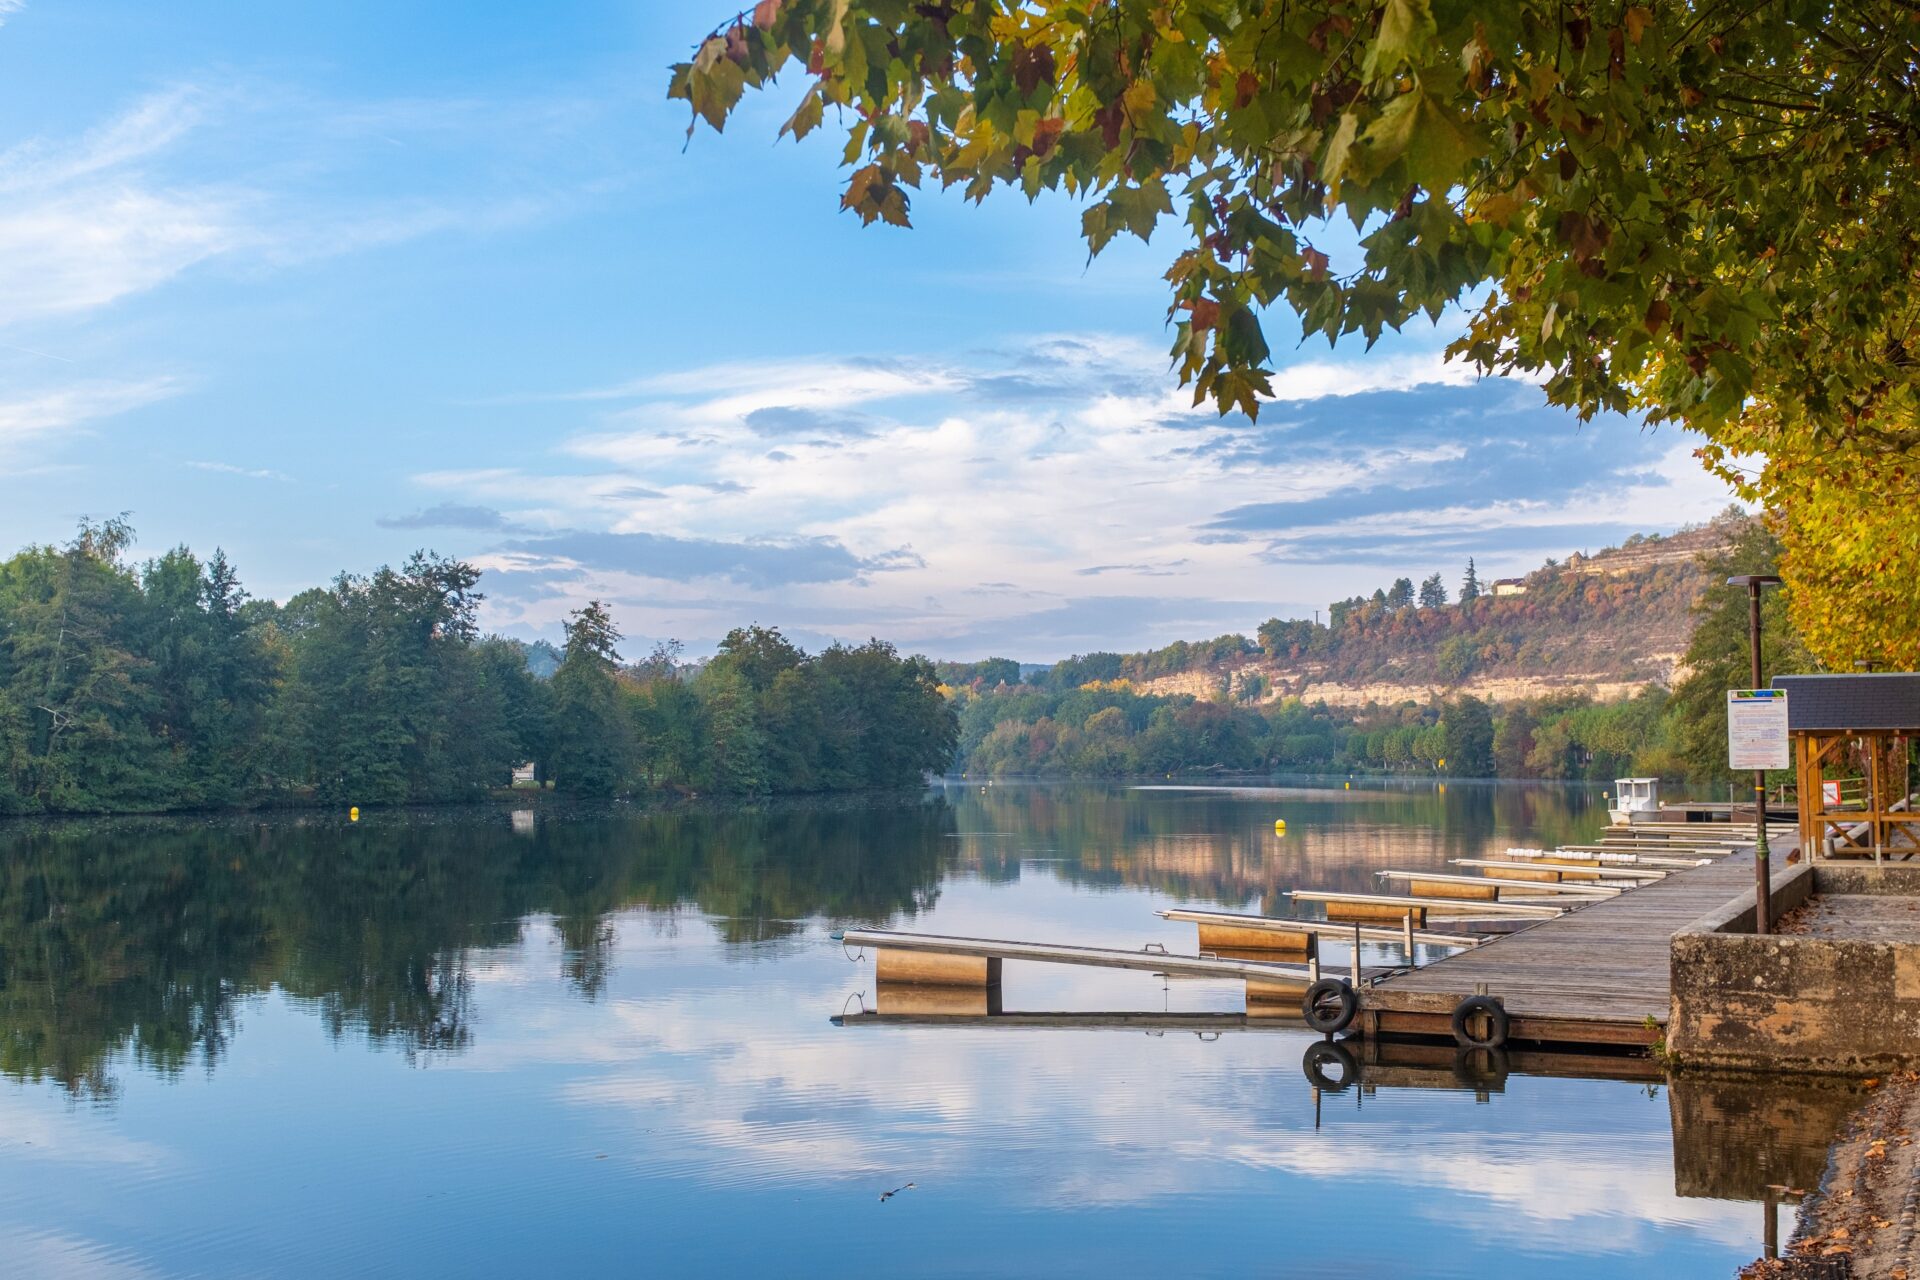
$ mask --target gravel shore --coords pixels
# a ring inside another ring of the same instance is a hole
[[[1916,1241],[1916,1212],[1920,1210],[1920,1105],[1920,1075],[1908,1074],[1868,1084],[1874,1090],[1870,1101],[1851,1116],[1836,1137],[1821,1186],[1805,1202],[1795,1234],[1780,1259],[1755,1261],[1741,1271],[1742,1280],[1920,1280],[1920,1250]]]

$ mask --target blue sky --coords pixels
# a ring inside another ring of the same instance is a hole
[[[839,145],[828,137],[775,145],[791,89],[750,101],[723,137],[702,129],[684,151],[685,109],[664,99],[665,71],[724,10],[712,3],[172,5],[0,0],[0,543],[60,541],[81,515],[131,511],[144,555],[178,543],[228,550],[255,594],[277,597],[429,547],[482,564],[488,626],[553,637],[564,614],[592,596],[610,600],[635,652],[671,635],[696,652],[747,620],[780,625],[808,645],[879,635],[936,656],[1041,659],[1244,630],[1407,575],[1458,574],[1470,554],[1487,577],[1711,516],[1728,498],[1692,461],[1693,439],[1615,419],[1580,426],[1525,383],[1479,382],[1439,357],[1457,319],[1374,347],[1291,346],[1290,324],[1273,317],[1278,397],[1256,424],[1192,409],[1167,372],[1163,271],[1178,229],[1086,262],[1072,202],[1001,195],[976,208],[929,191],[914,202],[915,230],[867,229],[837,210]]]

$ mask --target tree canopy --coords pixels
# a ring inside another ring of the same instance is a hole
[[[910,223],[910,193],[930,178],[980,200],[996,187],[1064,191],[1084,201],[1083,235],[1094,254],[1123,232],[1147,238],[1163,218],[1183,223],[1188,238],[1169,265],[1174,364],[1201,401],[1255,415],[1269,386],[1268,309],[1290,311],[1306,334],[1364,337],[1462,305],[1469,324],[1449,352],[1487,371],[1539,377],[1550,400],[1581,412],[1630,411],[1704,432],[1706,463],[1777,512],[1803,633],[1821,657],[1920,664],[1920,525],[1906,509],[1920,494],[1915,284],[1920,195],[1911,170],[1920,139],[1920,12],[1902,1],[1612,4],[1538,0],[846,0],[764,0],[714,30],[672,74],[670,92],[717,130],[746,92],[793,66],[810,76],[783,131],[803,138],[836,110],[851,171],[842,204],[867,222]]]
[[[317,803],[368,805],[473,799],[505,785],[526,761],[559,792],[606,798],[650,787],[740,792],[909,789],[951,761],[958,723],[925,658],[903,658],[880,640],[808,656],[770,628],[734,631],[698,677],[679,662],[671,641],[632,668],[619,665],[620,631],[599,601],[578,609],[566,623],[566,647],[549,680],[534,674],[532,645],[478,634],[478,569],[425,552],[366,576],[344,574],[283,604],[249,599],[223,553],[203,562],[183,547],[136,567],[123,560],[133,534],[123,519],[85,524],[65,547],[33,546],[0,563],[0,814],[135,811]]]

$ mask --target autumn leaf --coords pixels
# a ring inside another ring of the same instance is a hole
[[[781,126],[780,135],[792,134],[797,141],[804,138],[823,120],[824,102],[818,93],[809,92],[786,122]]]
[[[1016,85],[1023,96],[1031,96],[1035,88],[1044,83],[1051,84],[1055,74],[1055,63],[1052,51],[1044,45],[1021,45],[1015,50],[1012,61]]]

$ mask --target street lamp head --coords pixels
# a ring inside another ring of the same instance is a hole
[[[1761,587],[1780,584],[1783,580],[1777,575],[1765,574],[1730,576],[1726,581],[1728,585],[1740,586],[1756,589]]]

